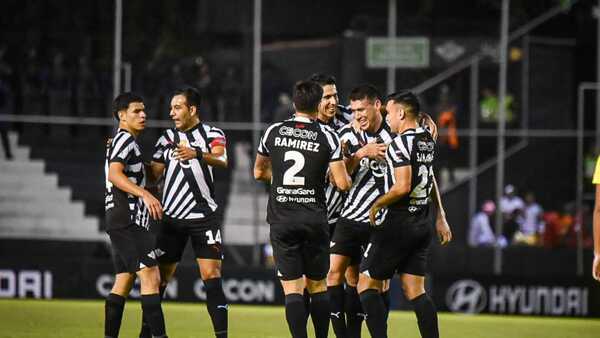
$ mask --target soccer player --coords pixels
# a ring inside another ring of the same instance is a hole
[[[592,183],[596,185],[595,202],[593,217],[593,228],[594,250],[594,257],[592,269],[592,275],[595,280],[600,281],[600,155],[597,161],[595,170]]]
[[[175,91],[171,101],[170,115],[176,126],[165,131],[158,140],[151,165],[154,178],[165,174],[162,202],[164,209],[163,223],[157,239],[157,246],[162,254],[159,259],[162,278],[161,295],[174,274],[189,238],[192,244],[206,292],[207,298],[206,306],[212,321],[216,338],[227,338],[228,318],[228,305],[222,288],[221,271],[223,252],[220,228],[220,220],[215,212],[218,206],[214,194],[213,168],[227,168],[226,139],[223,131],[200,122],[200,95],[196,89],[189,87]],[[147,334],[147,329],[142,325],[142,337]]]
[[[310,313],[317,338],[327,337],[329,324],[329,304],[327,293],[326,277],[329,263],[328,250],[329,235],[327,225],[327,211],[325,201],[325,177],[329,167],[334,184],[342,191],[347,190],[351,184],[342,158],[341,147],[336,133],[330,128],[316,122],[318,107],[323,95],[322,87],[318,83],[311,81],[300,81],[294,86],[293,99],[296,112],[292,119],[273,124],[267,128],[260,141],[254,168],[254,175],[257,180],[271,183],[267,214],[267,221],[270,225],[270,238],[274,253],[274,257],[285,295],[286,319],[293,338],[307,338],[306,317],[307,310],[302,296],[305,285],[311,296]]]
[[[159,220],[162,216],[162,208],[160,202],[145,189],[146,181],[146,171],[142,162],[141,151],[136,139],[145,127],[146,115],[142,98],[131,93],[123,93],[116,97],[113,103],[113,115],[119,122],[119,130],[107,147],[105,166],[106,184],[105,203],[107,230],[114,253],[113,260],[116,272],[115,282],[105,304],[105,338],[118,338],[126,298],[130,291],[137,275],[140,279],[143,315],[147,320],[151,334],[155,337],[166,337],[164,320],[159,293],[160,276],[156,254],[154,236],[148,230],[149,216]]]
[[[369,214],[370,223],[378,229],[372,233],[361,264],[358,288],[362,305],[367,314],[367,325],[373,338],[387,337],[386,310],[379,294],[383,281],[392,278],[395,273],[399,273],[403,289],[407,299],[413,304],[421,336],[425,338],[439,337],[436,308],[425,291],[426,258],[432,235],[431,224],[432,207],[430,202],[432,197],[437,207],[436,228],[442,244],[448,243],[453,238],[446,220],[433,171],[435,140],[428,130],[418,125],[420,105],[416,96],[408,91],[390,95],[386,104],[387,116],[392,132],[398,133],[386,152],[387,171],[385,177],[385,194],[379,197],[371,207]]]
[[[358,268],[363,250],[369,239],[369,223],[368,213],[371,205],[382,193],[382,179],[386,168],[384,164],[386,147],[394,137],[380,112],[382,104],[378,90],[370,85],[362,85],[353,89],[350,94],[350,104],[358,130],[348,127],[349,134],[343,134],[347,144],[348,159],[346,163],[353,179],[353,185],[346,198],[330,244],[330,269],[327,280],[332,306],[332,324],[338,337],[360,337],[361,327],[364,316],[356,288],[358,280]],[[343,327],[344,321],[341,314],[346,313],[346,328]],[[344,280],[347,286],[344,290]],[[338,321],[337,314],[341,317]]]

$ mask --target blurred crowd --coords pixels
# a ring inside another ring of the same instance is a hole
[[[536,200],[534,192],[526,192],[523,197],[517,194],[517,189],[509,183],[504,189],[504,194],[500,201],[500,210],[502,217],[502,232],[497,235],[495,218],[496,204],[490,200],[484,201],[479,211],[472,217],[468,233],[468,243],[470,247],[487,246],[496,246],[505,247],[509,245],[535,246],[549,248],[559,248],[563,247],[574,248],[578,245],[578,231],[580,226],[582,231],[583,247],[591,248],[593,244],[592,231],[592,209],[585,205],[580,213],[576,213],[575,205],[571,202],[564,205],[562,210],[545,210]]]

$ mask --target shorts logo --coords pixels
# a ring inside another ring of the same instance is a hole
[[[331,316],[336,318],[339,319],[340,319],[340,316],[341,312],[331,312],[330,314]]]
[[[330,248],[333,248],[335,246],[336,242],[330,241]]]

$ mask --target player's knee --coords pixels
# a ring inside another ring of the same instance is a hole
[[[422,285],[418,285],[416,284],[403,282],[403,290],[405,297],[409,300],[410,300],[414,299],[424,293],[425,293],[424,287]]]
[[[310,294],[319,293],[327,291],[327,284],[325,279],[317,281],[308,279],[306,281],[306,288]]]
[[[327,285],[332,286],[339,285],[343,283],[344,281],[344,275],[342,271],[330,269],[327,276]]]
[[[140,278],[141,287],[145,290],[154,290],[154,289],[158,290],[161,284],[161,279],[158,267],[152,267],[150,268],[145,268],[139,271],[138,274]]]
[[[347,271],[344,276],[345,278],[346,284],[353,287],[356,287],[359,281],[359,277],[357,273],[354,271],[347,270]]]

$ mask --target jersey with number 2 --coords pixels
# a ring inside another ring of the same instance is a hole
[[[296,223],[327,224],[327,211],[325,195],[326,179],[327,170],[330,162],[342,160],[340,142],[336,133],[329,127],[321,124],[314,120],[302,117],[295,117],[288,120],[271,125],[265,132],[259,144],[258,153],[263,156],[270,157],[272,169],[272,179],[267,214],[267,222],[271,224],[280,223]]]

